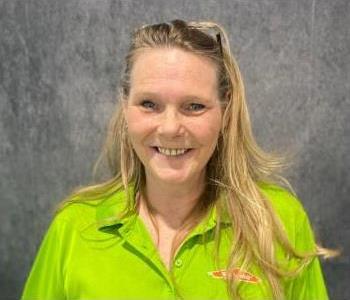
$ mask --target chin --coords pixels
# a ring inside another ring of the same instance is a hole
[[[192,180],[191,176],[184,174],[183,175],[182,171],[180,175],[179,172],[169,172],[169,173],[163,170],[161,170],[155,173],[154,172],[152,177],[158,181],[169,184],[183,184],[187,182],[191,182]]]
[[[184,178],[180,176],[160,176],[156,178],[161,182],[163,182],[169,184],[183,184],[190,181],[188,178]]]

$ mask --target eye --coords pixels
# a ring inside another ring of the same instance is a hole
[[[190,103],[187,108],[188,110],[193,111],[200,111],[204,109],[205,107],[205,105],[198,103]]]
[[[154,109],[156,106],[156,104],[150,100],[142,100],[140,104],[143,108],[150,110]]]

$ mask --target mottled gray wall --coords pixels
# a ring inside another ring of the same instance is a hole
[[[293,150],[297,155],[289,176],[307,211],[318,235],[324,245],[343,248],[346,255],[332,262],[323,263],[331,299],[350,299],[349,274],[350,225],[349,218],[349,110],[350,12],[348,0],[304,0],[206,1],[133,1],[1,0],[0,5],[0,213],[1,220],[0,271],[1,299],[17,299],[42,237],[51,218],[51,211],[55,204],[75,186],[89,182],[93,162],[97,157],[102,142],[107,121],[114,105],[115,91],[130,30],[140,24],[177,18],[192,19],[212,19],[223,24],[227,29],[246,82],[249,105],[258,141],[267,149]]]

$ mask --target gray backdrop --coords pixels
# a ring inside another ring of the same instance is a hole
[[[0,256],[0,280],[1,299],[17,299],[44,233],[51,219],[52,207],[75,186],[89,183],[92,166],[99,152],[107,123],[115,103],[115,92],[130,31],[140,24],[180,18],[189,20],[210,19],[220,22],[228,30],[233,50],[237,57],[246,82],[248,100],[256,136],[261,145],[267,149],[290,150],[297,155],[288,175],[309,215],[318,237],[325,246],[342,248],[345,254],[336,260],[322,262],[331,299],[350,299],[349,274],[350,225],[349,218],[349,96],[350,92],[349,69],[349,49],[350,7],[348,0],[289,0],[223,1],[133,1],[1,0],[0,5],[0,198],[1,235]]]

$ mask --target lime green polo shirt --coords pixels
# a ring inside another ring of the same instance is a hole
[[[117,217],[125,206],[125,192],[121,191],[99,203],[76,203],[68,206],[54,218],[44,238],[26,283],[21,300],[57,300],[61,299],[108,300],[121,299],[125,300],[150,299],[187,299],[191,300],[216,299],[228,299],[225,281],[218,270],[224,269],[232,238],[228,219],[222,221],[222,237],[219,266],[215,264],[213,257],[214,242],[213,231],[216,225],[216,212],[213,208],[208,214],[188,235],[177,251],[170,270],[165,267],[149,234],[141,220],[136,214],[121,219]],[[313,234],[306,214],[300,202],[287,192],[277,186],[261,185],[262,191],[269,199],[285,227],[286,232],[293,246],[300,251],[312,250],[315,246]],[[324,300],[328,298],[319,261],[316,257],[297,278],[283,281],[286,298],[292,300]],[[271,292],[266,279],[259,268],[253,266],[250,270],[241,270],[256,278],[257,282],[241,279],[239,290],[243,299],[272,299]],[[276,257],[291,266],[296,266],[296,261],[286,260],[282,250],[277,246]]]

